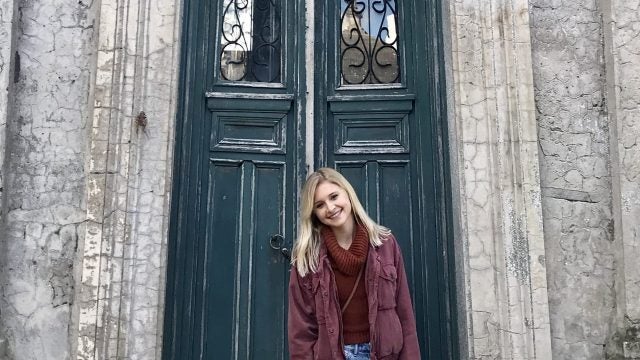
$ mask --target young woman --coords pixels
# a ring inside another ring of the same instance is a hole
[[[395,239],[388,229],[374,222],[366,213],[349,182],[334,169],[322,168],[309,176],[303,188],[302,193],[299,237],[293,249],[289,291],[288,332],[290,359],[295,360],[305,359],[348,360],[373,359],[402,359],[419,360],[420,356],[413,311],[401,252]]]

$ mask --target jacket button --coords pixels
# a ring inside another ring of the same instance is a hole
[[[323,296],[326,297],[328,296],[328,294],[325,290],[325,292],[323,292]]]
[[[334,333],[334,329],[329,329],[329,333],[333,334]]]

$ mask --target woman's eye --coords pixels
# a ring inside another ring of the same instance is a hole
[[[330,198],[332,199],[330,200],[334,200],[337,199],[338,195],[339,194],[332,194]]]
[[[316,209],[320,209],[323,205],[324,204],[316,204],[315,207]]]

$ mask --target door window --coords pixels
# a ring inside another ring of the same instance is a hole
[[[281,82],[281,61],[282,53],[280,0],[224,0],[222,4],[221,14],[222,26],[220,33],[219,75],[222,80],[277,83]]]
[[[366,1],[342,0],[341,4],[340,21],[341,26],[340,47],[341,85],[359,84],[388,84],[400,82],[399,54],[398,13],[396,0],[370,0]]]

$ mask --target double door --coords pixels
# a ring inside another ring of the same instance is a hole
[[[424,358],[446,358],[452,356],[454,331],[447,271],[446,219],[443,162],[437,25],[437,5],[429,1],[370,0],[300,1],[274,0],[196,0],[185,3],[182,50],[182,63],[171,218],[163,355],[164,359],[287,359],[286,318],[290,250],[296,237],[299,189],[309,171],[322,165],[336,168],[350,180],[369,214],[393,231],[403,251],[416,312],[419,335]]]

